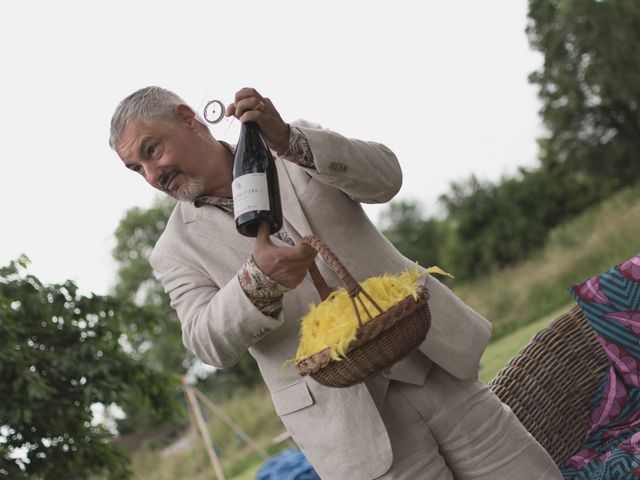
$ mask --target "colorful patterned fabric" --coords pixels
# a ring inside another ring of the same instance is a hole
[[[597,276],[572,286],[570,290],[588,320],[611,363],[611,367],[602,379],[594,399],[590,426],[586,438],[579,451],[568,459],[561,470],[565,480],[628,480],[640,478],[640,253],[629,260]]]
[[[282,158],[295,163],[301,166],[309,168],[315,168],[314,158],[310,148],[308,140],[302,131],[297,127],[291,127],[290,131],[289,146],[287,151],[281,155]]]
[[[282,301],[283,295],[291,289],[282,285],[269,277],[261,270],[255,262],[251,255],[245,262],[238,275],[240,285],[247,296],[256,307],[265,315],[277,318],[283,307]]]

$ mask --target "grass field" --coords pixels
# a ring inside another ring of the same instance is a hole
[[[630,257],[640,250],[640,184],[620,193],[552,231],[545,248],[535,253],[527,260],[515,266],[501,271],[490,273],[475,281],[452,286],[457,295],[494,324],[493,340],[548,315],[572,301],[566,289],[570,285],[600,272]]]
[[[135,480],[210,480],[213,476],[210,461],[201,438],[198,436],[194,448],[189,451],[168,456],[163,456],[160,450],[152,447],[142,449],[132,454],[132,466]],[[271,455],[275,454],[291,445],[287,443],[274,445],[271,440],[285,430],[271,403],[270,396],[266,388],[262,386],[252,391],[246,392],[219,406],[228,417]],[[209,432],[222,465],[226,479],[242,480],[253,479],[262,461],[262,457],[253,451],[225,425],[213,415],[208,421]],[[203,413],[207,413],[203,406]]]
[[[545,248],[531,256],[527,261],[508,269],[488,274],[476,281],[453,286],[454,291],[470,305],[492,322],[494,326],[493,338],[481,361],[480,379],[487,382],[541,329],[557,316],[571,307],[573,303],[567,291],[569,285],[600,272],[628,258],[640,250],[640,185],[622,192],[552,232]],[[159,451],[152,448],[142,449],[133,455],[134,478],[140,480],[210,480],[213,476],[204,447],[200,440],[191,452],[163,458]],[[284,429],[271,404],[268,392],[264,388],[239,396],[222,406],[223,411],[272,455],[288,445],[272,445],[271,439],[281,433]],[[228,429],[212,418],[210,422],[211,435],[220,451],[221,459],[227,480],[253,480],[263,460],[239,441]]]

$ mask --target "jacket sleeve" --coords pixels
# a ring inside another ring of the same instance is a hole
[[[299,119],[291,125],[298,127],[308,140],[316,168],[304,168],[316,180],[339,189],[349,196],[353,200],[364,203],[384,203],[393,198],[398,192],[402,184],[402,173],[397,157],[389,148],[379,143],[347,138],[337,133],[319,126]]]
[[[282,313],[276,318],[265,315],[250,301],[241,286],[237,274],[233,276],[226,285],[219,287],[203,272],[176,259],[158,252],[156,247],[151,256],[151,263],[156,277],[162,284],[171,301],[171,307],[175,309],[181,322],[183,343],[194,355],[204,362],[218,368],[222,368],[234,365],[245,351],[264,336],[284,323]]]

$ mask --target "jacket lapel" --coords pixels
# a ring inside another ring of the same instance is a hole
[[[293,178],[297,175],[307,175],[302,169],[287,161],[283,161],[277,157],[276,163],[278,174],[279,184],[283,210],[283,215],[287,223],[293,228],[294,232],[288,231],[289,235],[294,234],[299,239],[312,233],[311,229],[299,201],[299,194],[302,192],[297,192],[294,185]]]
[[[213,241],[211,249],[223,247],[231,249],[241,254],[243,257],[252,251],[255,241],[254,239],[242,236],[236,231],[233,217],[216,207],[209,205],[204,205],[200,207],[196,207],[190,202],[181,202],[185,227]]]

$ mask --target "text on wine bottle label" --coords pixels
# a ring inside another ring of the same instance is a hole
[[[232,191],[234,203],[234,216],[236,219],[243,214],[252,211],[267,211],[270,209],[268,193],[268,189],[266,173],[249,173],[241,176],[235,179],[232,184]]]

